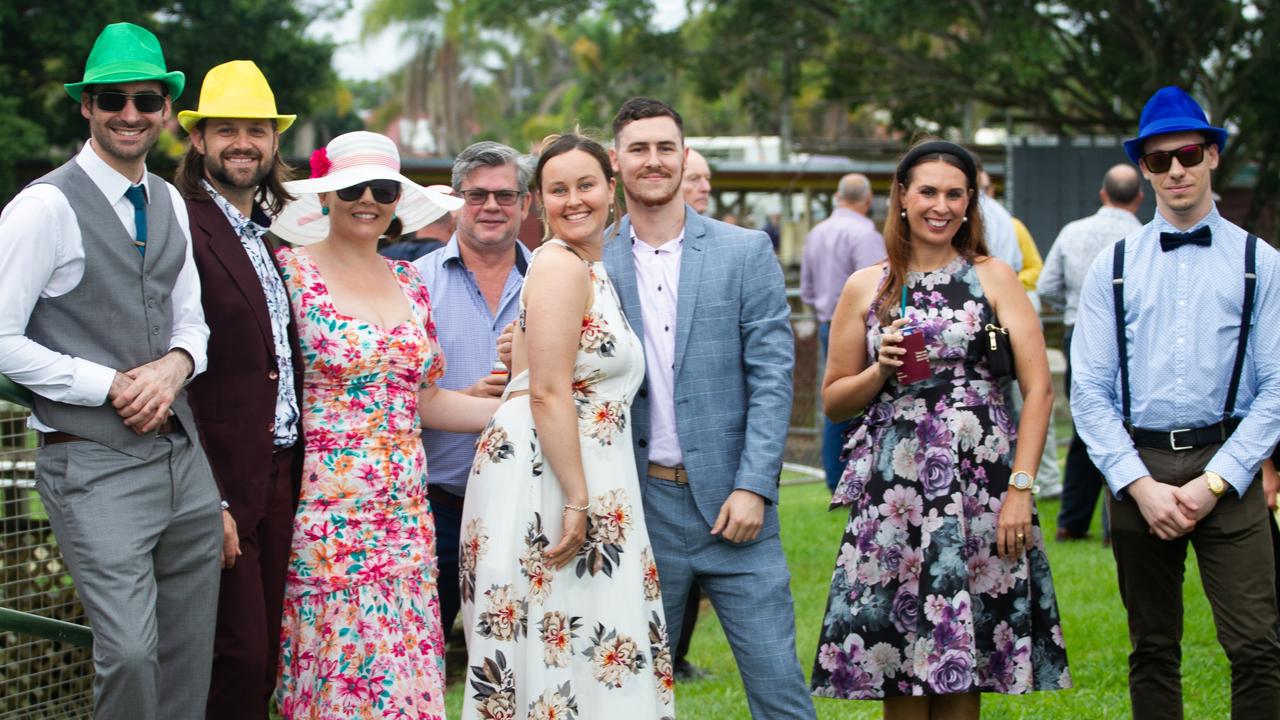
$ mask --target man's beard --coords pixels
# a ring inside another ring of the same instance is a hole
[[[682,195],[682,189],[681,184],[676,182],[669,192],[659,195],[642,196],[633,193],[624,184],[624,193],[628,202],[637,202],[641,205],[652,208],[665,206],[673,201],[678,195]]]
[[[234,177],[226,168],[225,161],[220,162],[207,155],[204,159],[205,170],[209,177],[224,187],[246,190],[257,188],[271,171],[274,160],[265,163],[261,163],[261,158],[254,158],[259,161],[256,169],[247,180],[241,180]]]

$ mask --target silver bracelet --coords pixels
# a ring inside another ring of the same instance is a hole
[[[571,504],[567,503],[563,505],[564,509],[576,511],[581,512],[587,512],[590,506],[589,502],[581,506],[575,506]]]

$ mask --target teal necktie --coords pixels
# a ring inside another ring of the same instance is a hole
[[[136,238],[134,243],[141,255],[145,256],[145,250],[147,238],[146,206],[144,189],[142,185],[133,185],[127,189],[125,194],[134,207],[135,213]]]

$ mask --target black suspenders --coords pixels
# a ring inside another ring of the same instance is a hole
[[[1251,321],[1257,282],[1256,269],[1256,255],[1257,237],[1251,233],[1246,238],[1245,254],[1244,293],[1240,331],[1236,355],[1230,380],[1223,413],[1223,421],[1230,421],[1234,409],[1244,365],[1247,343],[1251,327]],[[1122,410],[1126,428],[1132,428],[1131,415],[1131,397],[1129,376],[1123,284],[1125,239],[1121,239],[1114,247],[1112,282],[1114,299],[1116,338],[1120,365]]]

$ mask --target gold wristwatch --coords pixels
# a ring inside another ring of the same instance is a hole
[[[1225,494],[1229,487],[1225,480],[1218,474],[1207,470],[1204,474],[1208,488],[1215,497],[1220,498]]]

